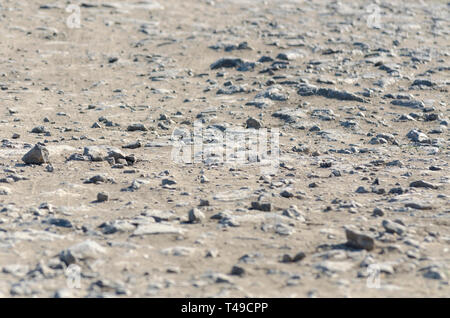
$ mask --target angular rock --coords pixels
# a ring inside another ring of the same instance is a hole
[[[205,217],[204,213],[200,210],[196,208],[192,208],[188,213],[188,219],[190,223],[202,223],[205,218]]]
[[[95,259],[106,253],[106,249],[94,241],[88,240],[85,241],[72,246],[65,250],[61,251],[59,256],[61,260],[68,266],[81,260]]]
[[[221,68],[233,68],[238,67],[244,63],[244,61],[243,60],[239,58],[229,57],[224,57],[226,58],[222,58],[211,64],[210,68],[213,70]]]
[[[399,235],[403,235],[406,231],[406,227],[396,222],[395,222],[388,220],[383,220],[382,225],[388,233],[395,233]]]
[[[97,195],[97,201],[99,202],[103,202],[107,201],[109,197],[107,193],[105,192],[99,192]]]
[[[43,145],[39,144],[36,144],[33,148],[22,157],[22,161],[26,164],[38,164],[38,165],[49,162],[49,152],[47,148]]]
[[[136,123],[132,124],[127,127],[127,131],[133,132],[136,131],[148,131],[148,130],[143,124],[139,123]]]
[[[263,126],[262,125],[260,121],[254,118],[251,117],[247,119],[246,124],[246,128],[259,129]]]
[[[424,143],[428,143],[429,141],[429,137],[425,134],[421,132],[414,129],[410,131],[409,131],[407,135],[407,139],[408,138],[415,142]]]
[[[373,250],[375,247],[375,242],[373,238],[367,235],[348,229],[346,229],[347,245],[348,245],[355,248],[368,250],[369,251]]]

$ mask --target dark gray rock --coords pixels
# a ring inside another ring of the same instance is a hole
[[[43,145],[39,144],[36,144],[31,150],[22,157],[22,161],[27,164],[39,164],[48,163],[49,161],[49,152],[47,148]]]
[[[211,64],[210,68],[213,70],[223,68],[235,68],[243,64],[244,62],[243,60],[239,58],[229,57],[224,57],[226,58],[222,58]]]
[[[371,237],[367,235],[348,229],[346,229],[347,245],[348,245],[355,248],[368,250],[369,251],[373,250],[375,247],[375,240]]]

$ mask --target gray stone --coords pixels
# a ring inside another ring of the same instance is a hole
[[[399,100],[398,99],[391,101],[391,103],[392,105],[405,107],[416,109],[421,109],[425,107],[424,103],[422,101],[412,100]]]
[[[127,127],[127,131],[133,132],[136,131],[148,131],[148,130],[143,124],[139,123],[133,123],[135,124],[131,124]]]
[[[406,227],[396,222],[395,222],[388,220],[383,220],[382,223],[382,225],[388,233],[395,233],[399,235],[401,235],[405,234],[406,230]]]
[[[260,129],[262,126],[261,122],[260,121],[256,119],[251,117],[252,118],[248,118],[246,122],[246,128]]]
[[[234,266],[233,266],[231,270],[230,275],[239,276],[241,277],[245,275],[246,273],[245,269],[243,267],[236,265]]]
[[[101,255],[106,253],[106,249],[102,247],[102,246],[95,242],[90,240],[85,241],[72,246],[65,250],[61,251],[59,255],[61,260],[68,266],[69,265],[77,262],[81,260],[95,259],[100,257]]]
[[[108,194],[105,192],[99,192],[97,195],[97,201],[100,202],[104,202],[108,200],[109,198]]]
[[[201,223],[205,220],[205,216],[203,212],[195,207],[188,212],[188,219],[190,223]]]
[[[11,192],[10,188],[4,186],[0,186],[0,195],[7,195],[11,194]]]
[[[226,58],[222,58],[211,64],[210,68],[213,70],[221,68],[235,68],[241,66],[244,62],[243,60],[239,58],[229,57],[224,57]]]
[[[410,183],[410,187],[421,188],[434,189],[438,189],[438,186],[432,184],[422,180],[418,180]]]
[[[47,148],[43,145],[39,144],[36,144],[33,148],[22,157],[22,161],[27,164],[38,164],[38,165],[49,162],[49,152]]]
[[[375,240],[371,237],[367,235],[348,229],[346,229],[347,245],[359,249],[364,249],[370,251],[374,249],[375,247]]]
[[[425,134],[417,130],[413,129],[414,130],[410,130],[407,135],[408,138],[415,142],[424,143],[429,143],[430,140],[428,136]]]

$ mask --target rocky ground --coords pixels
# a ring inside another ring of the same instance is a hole
[[[449,76],[450,72],[449,5],[448,1],[384,1],[204,0],[48,2],[4,0],[0,4],[0,136],[0,297],[435,297],[448,297],[450,273]],[[221,156],[222,134],[265,132],[280,144],[250,160],[250,145],[233,150],[246,156],[238,163]],[[177,132],[194,131],[194,123],[201,123],[204,129],[196,132],[204,146],[214,146],[210,153],[197,153],[197,161],[177,160],[176,144],[192,150],[189,137],[180,141]],[[263,163],[272,162],[273,171],[264,170]]]

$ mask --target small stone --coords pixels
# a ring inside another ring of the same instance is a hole
[[[219,255],[219,251],[218,250],[213,248],[213,249],[208,250],[206,253],[205,257],[210,258],[215,258]]]
[[[424,202],[420,202],[418,201],[416,202],[412,201],[414,202],[409,202],[405,203],[405,207],[407,207],[419,210],[429,210],[433,209],[433,206],[428,203]]]
[[[351,229],[346,229],[347,244],[352,247],[360,249],[364,249],[369,251],[374,249],[375,245],[375,242],[373,238],[367,235],[350,230]]]
[[[135,141],[137,142],[130,143],[126,145],[122,146],[122,148],[127,149],[136,149],[141,147],[142,145],[140,141]]]
[[[31,133],[46,133],[47,131],[45,127],[43,126],[36,126],[38,127],[34,127],[31,131]]]
[[[444,272],[438,268],[430,267],[423,275],[423,277],[430,279],[441,280],[446,280],[447,278]]]
[[[226,57],[218,60],[212,64],[211,64],[210,68],[213,70],[221,68],[233,68],[238,67],[244,63],[243,59],[231,57]]]
[[[165,178],[167,179],[163,179],[161,182],[162,187],[163,186],[168,185],[174,185],[178,183],[174,180],[170,179]]]
[[[246,128],[251,129],[259,129],[263,126],[262,125],[260,121],[256,119],[251,117],[252,118],[248,118],[246,122]]]
[[[105,254],[106,250],[96,242],[89,240],[85,241],[72,246],[65,250],[61,251],[59,255],[61,260],[68,266],[81,260],[85,260],[98,258],[101,254]]]
[[[104,175],[96,175],[91,177],[84,182],[85,183],[89,184],[90,183],[98,184],[103,183],[108,181],[108,178]]]
[[[400,195],[404,193],[405,191],[404,192],[403,188],[399,187],[394,187],[396,188],[391,188],[389,192],[389,194],[395,194]]]
[[[107,193],[105,192],[99,192],[97,195],[97,201],[99,202],[103,202],[108,201],[109,197]]]
[[[294,194],[291,192],[287,190],[285,190],[281,192],[280,195],[285,198],[289,198],[294,197]]]
[[[271,204],[269,203],[263,203],[256,201],[255,201],[251,203],[251,209],[263,211],[268,212],[272,211],[271,210]]]
[[[418,180],[410,183],[410,187],[422,188],[433,189],[438,189],[438,187],[430,183],[426,182],[422,180]]]
[[[402,225],[396,222],[395,222],[388,220],[383,220],[382,225],[388,233],[395,233],[399,235],[403,235],[406,231],[406,230],[405,226]]]
[[[11,194],[11,190],[7,187],[4,186],[0,186],[0,195],[7,195]]]
[[[290,61],[295,60],[305,55],[300,51],[289,51],[287,52],[279,53],[276,57],[277,59],[285,61]]]
[[[383,210],[379,208],[375,208],[373,211],[372,215],[375,216],[384,216],[384,214]]]
[[[209,181],[209,179],[204,175],[203,174],[200,178],[200,182],[203,183],[208,183]]]
[[[320,168],[330,168],[332,166],[332,162],[321,162],[320,164]]]
[[[233,275],[238,276],[242,276],[240,277],[244,276],[245,272],[245,269],[243,267],[235,265],[235,266],[232,267],[231,272],[230,274]]]
[[[369,193],[369,191],[362,186],[360,186],[360,188],[359,186],[355,192],[361,194]]]
[[[36,144],[33,148],[22,157],[22,161],[26,164],[41,164],[49,162],[49,152],[46,147],[40,144]]]
[[[70,221],[66,219],[60,218],[50,218],[45,222],[47,223],[56,226],[60,227],[71,228],[73,227]]]
[[[298,262],[302,260],[306,257],[306,254],[304,252],[300,252],[298,253],[293,257],[292,261],[294,262]]]
[[[196,208],[192,208],[188,213],[188,219],[190,223],[202,223],[205,218],[205,216],[203,212]]]
[[[424,143],[429,142],[429,137],[425,134],[419,131],[412,129],[414,130],[409,131],[407,135],[408,138],[415,142]]]
[[[127,131],[133,132],[136,131],[148,131],[148,130],[143,124],[137,123],[133,123],[135,124],[132,124],[127,127]]]

